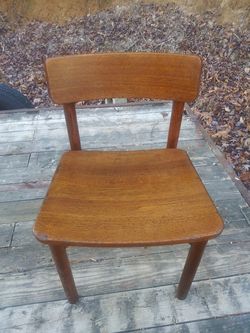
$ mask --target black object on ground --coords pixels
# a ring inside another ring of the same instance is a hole
[[[0,83],[0,110],[22,109],[25,108],[32,108],[34,107],[27,97],[26,97],[21,93],[17,90],[8,86],[8,85],[2,83],[1,85]]]

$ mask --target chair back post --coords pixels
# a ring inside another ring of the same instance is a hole
[[[74,103],[70,103],[68,104],[63,104],[65,118],[67,127],[68,135],[70,143],[71,150],[81,150],[81,145],[79,132],[78,127],[76,111]]]
[[[176,148],[178,142],[181,124],[184,107],[184,102],[181,102],[173,101],[171,117],[168,134],[167,147],[168,148]]]

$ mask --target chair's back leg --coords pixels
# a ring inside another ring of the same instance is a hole
[[[192,243],[186,261],[182,274],[177,291],[177,298],[182,300],[185,299],[188,293],[197,270],[204,251],[207,241],[203,241],[203,242]]]
[[[81,144],[78,126],[75,105],[74,103],[69,103],[71,104],[65,104],[63,105],[68,134],[69,139],[71,148],[71,150],[81,150]]]
[[[60,278],[66,295],[69,302],[72,304],[76,303],[78,299],[78,294],[75,285],[70,265],[66,251],[66,248],[62,246],[55,246],[49,245],[50,249]]]
[[[170,122],[169,129],[167,144],[167,148],[176,148],[178,142],[181,125],[182,118],[184,106],[184,103],[182,102],[173,101],[171,118]]]

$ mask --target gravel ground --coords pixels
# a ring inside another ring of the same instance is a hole
[[[250,188],[250,117],[249,98],[250,94],[249,79],[250,68],[248,31],[231,26],[221,26],[216,23],[213,11],[202,15],[189,15],[174,5],[159,5],[137,4],[129,6],[119,7],[80,18],[70,20],[62,25],[36,21],[25,24],[10,24],[4,16],[0,14],[0,56],[1,70],[6,82],[21,91],[38,107],[51,106],[52,104],[48,97],[42,62],[44,58],[59,55],[78,53],[84,53],[119,51],[127,52],[134,51],[177,52],[199,54],[203,59],[202,87],[199,99],[191,107],[193,112],[199,117],[202,124],[233,166],[237,174],[247,188]]]

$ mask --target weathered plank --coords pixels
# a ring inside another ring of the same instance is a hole
[[[72,260],[73,271],[80,294],[86,296],[117,292],[121,290],[126,290],[157,287],[156,286],[172,284],[178,282],[184,263],[187,252],[186,250],[175,250],[175,251],[164,253],[150,254],[146,256],[142,256],[110,259],[95,262],[75,260],[77,261]],[[64,298],[63,290],[58,280],[58,276],[53,265],[24,272],[14,272],[11,274],[2,274],[0,285],[0,298],[2,301],[2,306],[15,306],[24,304],[57,300]],[[250,272],[249,260],[250,242],[227,244],[207,247],[203,259],[195,280],[204,280],[228,276],[228,275],[245,274]]]
[[[39,120],[32,118],[29,116],[20,121],[12,122],[10,117],[9,121],[4,122],[0,120],[0,132],[15,132],[21,129],[24,131],[36,130],[37,128],[46,129],[65,128],[65,121],[62,117],[58,119],[54,114],[53,118],[51,117],[47,119]]]
[[[206,189],[214,201],[231,199],[235,200],[236,199],[241,201],[242,197],[237,188],[231,179],[226,179],[228,180],[219,180],[215,182],[213,181],[204,181]]]
[[[82,133],[80,133],[82,140],[88,141],[90,140],[94,140],[98,141],[100,137],[106,144],[112,140],[107,137],[110,135],[112,136],[117,135],[117,138],[126,136],[128,140],[131,136],[133,138],[137,137],[139,142],[147,141],[150,135],[150,139],[165,138],[167,133],[168,127],[168,123],[165,122],[153,121],[145,124],[143,119],[139,119],[137,123],[133,122],[128,124],[121,122],[112,126],[99,126],[99,124],[92,124],[88,126],[82,126]],[[34,140],[38,141],[45,138],[49,139],[53,139],[54,137],[58,137],[63,140],[67,138],[67,134],[66,130],[60,129],[50,129],[46,130],[38,129],[36,131]],[[181,132],[181,140],[198,139],[202,138],[201,132],[192,128],[191,129],[183,125]],[[121,142],[125,142],[124,138]]]
[[[97,125],[100,127],[106,127],[111,125],[116,126],[122,123],[124,124],[141,123],[142,119],[145,124],[155,122],[169,122],[171,113],[170,104],[165,105],[143,106],[144,107],[136,106],[124,107],[100,108],[93,109],[77,110],[78,119],[80,127],[87,127]],[[42,110],[35,115],[29,114],[25,114],[21,117],[16,115],[10,114],[4,119],[0,118],[0,132],[11,132],[20,130],[20,128],[24,131],[39,129],[48,129],[65,128],[64,114],[62,110],[54,110],[46,111]],[[188,120],[183,123],[184,128],[194,128],[194,124],[189,118],[185,117]]]
[[[10,308],[3,309],[0,314],[0,329],[6,332],[10,330],[22,330],[26,332],[60,332],[65,331],[74,333],[81,332],[95,333],[98,332],[130,332],[134,330],[144,330],[148,328],[170,325],[208,319],[215,316],[229,316],[249,312],[250,308],[250,294],[249,296],[250,274],[240,276],[236,276],[208,281],[195,282],[191,291],[188,297],[185,301],[180,301],[174,298],[175,286],[168,286],[109,294],[81,298],[77,305],[71,305],[64,301],[53,302],[20,306],[14,309]],[[222,307],[218,309],[214,307],[214,300],[221,298],[221,303]]]
[[[42,181],[50,181],[53,175],[56,168],[56,166],[50,166],[52,167],[39,168],[41,169],[25,168],[19,169],[18,172],[14,169],[5,169],[1,171],[0,185],[6,185],[22,183],[29,183],[34,183]],[[30,186],[30,188],[32,188],[32,184]],[[29,186],[28,184],[27,187]]]
[[[229,315],[222,317],[217,317],[209,319],[205,319],[192,322],[187,322],[179,324],[175,324],[166,326],[160,326],[152,328],[146,329],[142,329],[123,332],[128,333],[132,332],[137,333],[198,333],[250,333],[250,313],[240,315],[239,314],[233,315]]]
[[[242,207],[241,210],[243,214],[246,219],[248,224],[250,225],[250,207],[248,206],[244,206],[246,207]]]
[[[61,157],[64,152],[62,151],[52,151],[50,152],[44,152],[32,153],[30,157],[29,164],[29,168],[34,168],[38,169],[41,168],[56,167]]]
[[[129,139],[130,136],[141,135],[143,139],[144,136],[146,139],[148,134],[152,138],[162,137],[167,134],[169,122],[165,122],[153,121],[149,123],[145,123],[142,118],[140,121],[127,124],[120,121],[119,123],[112,126],[110,124],[106,126],[99,126],[99,124],[91,124],[88,126],[79,126],[80,130],[82,129],[82,133],[80,132],[82,139],[89,137],[95,139],[97,135],[104,138],[105,142],[108,142],[107,135],[113,135],[125,136]],[[35,132],[34,140],[38,141],[46,138],[52,140],[55,136],[63,140],[67,140],[67,133],[66,129],[60,128],[54,129],[37,129]],[[181,132],[182,138],[186,138],[188,134],[190,139],[198,139],[202,138],[201,132],[197,130],[184,127],[183,126]],[[25,141],[24,139],[19,141]],[[139,136],[140,141],[142,140]]]
[[[49,140],[37,141],[39,142],[34,143],[34,141],[21,142],[5,143],[0,144],[0,155],[17,154],[25,154],[34,152],[45,151],[65,150],[69,150],[69,146],[68,142],[63,142],[60,140],[56,140],[56,137],[53,141]]]
[[[23,141],[28,141],[33,140],[34,136],[34,130],[27,130],[25,131],[20,127],[18,131],[10,132],[1,132],[0,141],[0,143],[10,142]]]
[[[245,217],[242,212],[242,207],[247,207],[247,204],[243,198],[239,198],[241,199],[234,199],[220,200],[216,201],[216,206],[220,214],[223,218],[225,223],[230,223],[231,221],[235,221],[243,219],[245,219]]]
[[[93,126],[94,128],[98,128],[102,131],[105,131],[105,128],[119,127],[123,125],[128,128],[131,125],[140,125],[145,124],[146,127],[151,124],[159,125],[168,124],[170,119],[171,113],[166,113],[162,114],[161,110],[156,110],[152,109],[151,113],[139,112],[135,110],[127,112],[112,110],[111,112],[99,113],[78,113],[78,119],[79,127],[83,130]],[[36,128],[35,126],[37,132],[49,130],[65,129],[65,122],[64,115],[62,112],[62,118],[57,118],[53,117],[52,119],[36,121]],[[195,125],[191,122],[185,122],[182,126],[186,129],[193,129]]]
[[[96,107],[92,106],[77,107],[78,118],[79,116],[84,115],[96,117],[96,115],[106,115],[111,114],[115,112],[120,112],[123,114],[129,114],[133,113],[138,114],[138,113],[145,114],[150,114],[157,111],[166,113],[167,112],[171,112],[171,108],[172,102],[158,102],[160,103],[155,103],[141,104],[133,103],[122,105],[124,106],[110,105],[109,106],[101,105]],[[0,121],[6,123],[10,122],[11,123],[21,122],[27,120],[27,119],[38,122],[42,120],[46,120],[47,121],[55,119],[64,119],[63,107],[56,107],[54,108],[49,108],[37,109],[32,112],[28,112],[24,111],[5,113],[6,112],[0,114]]]
[[[112,128],[119,127],[122,125],[126,128],[130,127],[135,125],[142,126],[142,123],[147,127],[152,124],[162,126],[165,124],[165,128],[167,129],[169,124],[169,119],[171,114],[159,112],[156,109],[156,112],[154,111],[149,114],[145,113],[137,113],[133,112],[127,113],[113,111],[113,113],[96,115],[95,113],[91,114],[79,114],[78,119],[79,126],[82,131],[89,128],[89,127],[98,128],[101,132],[108,128]],[[48,131],[53,131],[60,130],[63,132],[65,131],[66,127],[64,118],[56,118],[53,113],[53,118],[42,120],[32,120],[34,121],[28,119],[24,122],[20,122],[16,124],[9,123],[1,124],[0,122],[0,131],[2,132],[9,133],[10,137],[14,137],[14,133],[20,131],[20,127],[24,132],[29,132],[34,130],[38,133],[42,133]],[[195,129],[194,124],[190,121],[184,121],[182,127],[184,129],[189,129],[195,132],[196,131],[199,133],[201,132]]]
[[[197,166],[196,169],[199,175],[202,179],[204,183],[214,181],[216,182],[225,180],[229,180],[230,178],[229,176],[221,166],[217,165],[208,165],[204,166]]]
[[[151,132],[130,134],[126,133],[120,133],[114,130],[112,133],[106,133],[102,135],[97,134],[91,137],[81,136],[84,149],[113,149],[111,150],[124,149],[143,149],[149,147],[149,148],[166,147],[166,133],[160,132],[156,132],[153,138],[150,133]],[[57,138],[56,136],[52,138],[45,138],[42,140],[21,142],[5,143],[0,144],[0,155],[7,154],[19,154],[35,152],[61,150],[69,150],[68,139]],[[180,136],[180,141],[202,138],[195,134],[191,134],[189,130],[182,130]],[[137,148],[142,146],[142,148]]]
[[[182,141],[178,144],[178,148],[185,149],[188,153],[190,157],[190,158],[198,160],[200,159],[207,158],[214,158],[215,156],[207,143],[203,138],[202,140],[192,140]]]
[[[10,246],[14,229],[15,225],[13,224],[0,224],[0,248],[4,248]]]
[[[82,139],[86,148],[98,148],[116,147],[127,145],[135,142],[138,144],[143,143],[148,144],[153,141],[158,142],[166,142],[166,133],[169,120],[169,112],[165,111],[165,107],[149,107],[147,112],[142,108],[122,110],[115,108],[103,111],[96,111],[90,110],[86,113],[78,112],[79,116],[79,126],[84,128]],[[62,111],[57,114],[61,115],[57,117],[55,113],[49,113],[43,116],[42,112],[35,117],[32,115],[28,115],[26,120],[35,131],[35,137],[38,139],[33,141],[38,151],[54,150],[59,149],[63,150],[68,149],[67,142],[67,137],[65,123],[60,127],[49,127],[50,121],[55,125],[58,121],[64,122]],[[0,154],[8,154],[32,152],[32,146],[29,142],[21,143],[16,143],[8,146],[8,143],[0,144]],[[193,122],[186,120],[183,124],[181,134],[181,140],[187,140],[197,138],[201,138],[201,133],[196,130]],[[26,123],[21,123],[19,119],[19,126],[24,127]],[[9,124],[8,131],[13,125],[13,121]],[[43,128],[39,121],[48,126]],[[53,145],[54,139],[57,144]],[[27,127],[25,132],[29,133]],[[170,111],[168,106],[166,110]],[[66,140],[65,144],[61,143]],[[116,140],[114,145],[114,138]]]
[[[2,113],[1,111],[0,118],[0,131],[3,132],[8,131],[8,128],[5,126],[11,126],[16,124],[18,126],[15,128],[15,132],[16,131],[20,130],[19,124],[22,124],[23,121],[27,121],[28,118],[29,122],[32,121],[37,118],[38,112],[39,114],[38,110],[34,112],[24,112],[12,113],[14,112],[8,113]],[[22,130],[24,129],[21,126]]]
[[[22,222],[34,220],[37,215],[37,214],[42,202],[42,200],[38,199],[36,200],[32,200],[22,201],[12,202],[0,203],[0,224],[9,223],[19,222],[22,221]]]
[[[40,181],[38,182],[26,182],[17,184],[1,185],[0,186],[0,202],[22,201],[29,200],[37,199],[41,199],[44,198],[50,183],[50,181]]]
[[[37,141],[35,146],[29,142],[22,143],[2,144],[0,146],[0,154],[11,154],[28,153],[62,151],[69,150],[69,145],[68,141],[64,142],[55,138],[52,143],[50,139],[47,143],[43,141]],[[117,146],[113,141],[110,145],[100,147],[96,146],[93,142],[88,145],[84,145],[84,149],[103,150],[117,150],[118,148],[122,150],[154,149],[167,147],[165,138],[163,142],[155,142],[147,143],[149,142],[139,143],[137,142],[136,144],[132,142],[128,144],[117,147]],[[191,158],[198,160],[205,157],[208,158],[214,156],[210,149],[206,149],[208,145],[202,140],[184,140],[179,143],[178,147],[188,151]]]
[[[30,154],[23,154],[19,155],[4,155],[0,156],[0,169],[8,168],[8,169],[12,168],[15,169],[25,167],[27,167],[29,160]]]

